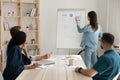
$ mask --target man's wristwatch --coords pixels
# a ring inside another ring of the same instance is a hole
[[[81,70],[84,68],[80,67],[78,70],[79,73],[81,73]]]

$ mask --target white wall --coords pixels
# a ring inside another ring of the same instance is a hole
[[[109,32],[113,34],[114,34],[115,38],[115,43],[120,44],[120,34],[119,36],[120,30],[120,25],[119,27],[120,19],[120,0],[98,0],[98,4],[99,2],[98,7],[98,13],[99,21],[102,25],[104,33],[105,32]]]
[[[103,32],[108,32],[112,33],[115,37],[115,44],[120,44],[120,33],[119,35],[120,31],[120,25],[119,27],[120,19],[120,14],[119,16],[120,12],[120,0],[98,0],[98,14],[99,22],[101,23],[103,30]],[[101,52],[101,49],[99,49],[99,52]]]
[[[98,0],[98,6],[97,4],[98,11],[97,16],[98,14],[98,20],[101,26],[102,26],[103,32],[104,32],[108,31],[108,27],[107,23],[108,19],[107,20],[108,15],[107,17],[108,12],[107,14],[108,10],[107,9],[108,5],[107,1],[109,0]]]
[[[87,12],[86,13],[89,11],[94,10],[97,12],[97,4],[98,6],[97,1],[99,0],[40,0],[40,46],[41,54],[48,52],[49,52],[53,51],[54,53],[61,54],[69,54],[69,51],[72,55],[73,54],[78,52],[78,50],[61,49],[56,49],[56,37],[57,31],[56,33],[57,28],[56,30],[57,26],[56,28],[57,23],[56,25],[57,21],[57,9],[60,8],[82,8],[86,9]],[[86,18],[86,22],[87,24],[87,20]]]

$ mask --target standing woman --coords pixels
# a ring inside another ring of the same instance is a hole
[[[87,24],[84,28],[80,28],[79,24],[78,23],[77,17],[75,17],[76,25],[77,23],[77,28],[79,33],[83,33],[82,41],[80,46],[84,48],[85,48],[85,52],[84,56],[85,60],[84,60],[87,67],[89,70],[91,68],[91,64],[94,65],[95,64],[97,60],[97,55],[96,57],[97,53],[96,51],[97,51],[99,37],[100,39],[102,36],[102,31],[101,27],[98,23],[97,21],[97,17],[96,12],[92,11],[91,10],[88,14],[88,18],[89,24]]]
[[[3,74],[4,80],[15,80],[24,69],[32,69],[37,67],[39,65],[35,64],[26,66],[25,64],[30,64],[31,62],[29,58],[25,57],[22,56],[23,52],[22,54],[22,50],[26,48],[25,44],[26,38],[26,34],[22,31],[20,31],[16,33],[14,37],[13,36],[8,45],[7,52],[7,61],[6,68],[4,70]]]

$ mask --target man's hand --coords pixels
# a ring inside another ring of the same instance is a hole
[[[75,72],[79,72],[79,67],[76,67],[75,70]]]
[[[98,72],[96,70],[92,69],[83,69],[79,67],[77,67],[75,68],[75,72],[76,72],[80,73],[89,77],[91,77],[95,76]]]

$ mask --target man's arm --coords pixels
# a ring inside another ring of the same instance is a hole
[[[96,75],[98,73],[102,73],[111,66],[110,65],[108,62],[109,61],[107,57],[105,56],[101,56],[94,66],[93,67],[92,69],[83,69],[79,67],[76,68],[75,71],[87,76],[92,77]]]
[[[79,67],[78,67],[74,70],[79,73],[80,73],[89,77],[91,77],[95,76],[98,72],[96,70],[92,69],[83,69]]]

